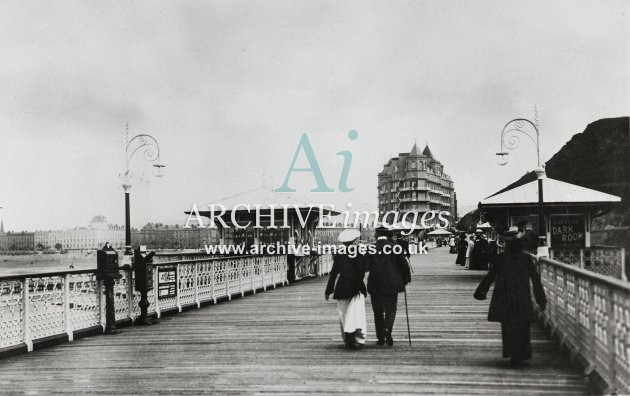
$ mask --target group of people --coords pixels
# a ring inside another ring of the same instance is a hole
[[[457,253],[455,264],[465,266],[465,268],[472,270],[488,270],[496,260],[498,247],[496,240],[488,241],[482,229],[476,229],[474,235],[469,235],[465,232],[460,232],[457,238],[453,238],[451,245],[451,253]]]
[[[393,346],[392,330],[394,325],[397,310],[398,294],[404,291],[406,286],[411,280],[411,273],[405,241],[399,242],[397,232],[383,228],[377,228],[375,250],[373,254],[351,256],[340,254],[335,255],[325,293],[326,301],[331,294],[337,301],[342,337],[347,348],[353,349],[365,344],[367,333],[367,324],[365,308],[365,298],[369,293],[373,311],[377,345]],[[360,235],[358,231],[349,229],[340,232],[339,241],[347,245],[357,243]],[[393,247],[399,243],[403,248],[403,254],[394,254]],[[364,282],[365,272],[369,272],[366,288]]]
[[[376,345],[393,345],[392,331],[396,315],[398,294],[404,291],[411,278],[411,269],[407,254],[390,254],[394,245],[398,243],[396,233],[383,229],[377,229],[376,254],[363,256],[335,255],[332,268],[325,292],[326,301],[331,294],[337,301],[342,337],[346,346],[352,350],[365,344],[367,336],[365,297],[370,294],[377,340]],[[495,283],[487,320],[501,323],[503,350],[503,357],[510,359],[515,368],[531,357],[530,323],[534,320],[534,309],[532,299],[532,288],[536,303],[544,311],[547,301],[538,271],[533,258],[524,251],[523,239],[525,232],[522,227],[497,227],[505,246],[504,252],[496,256],[486,275],[473,294],[474,299],[484,300],[491,285]],[[477,245],[484,249],[479,251],[487,255],[488,243],[483,243],[483,233],[477,232],[474,241],[464,234],[459,240],[467,244],[458,245],[458,265],[461,255],[468,260],[479,260],[480,252],[477,256],[459,250],[459,246],[465,246],[468,252],[469,244],[473,244],[472,253]],[[346,245],[357,243],[360,233],[355,230],[343,230],[338,239]],[[369,272],[367,288],[364,283],[365,272]],[[468,267],[477,268],[479,264],[471,262]]]

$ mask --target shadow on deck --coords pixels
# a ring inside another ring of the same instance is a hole
[[[0,361],[0,393],[48,394],[52,392],[120,394],[281,393],[427,393],[504,394],[508,393],[547,394],[586,394],[585,377],[570,367],[568,361],[537,324],[532,325],[534,357],[526,367],[512,370],[501,357],[500,325],[486,321],[488,301],[474,301],[472,294],[482,275],[453,264],[455,257],[443,249],[435,249],[428,256],[413,257],[414,277],[408,289],[412,347],[408,346],[403,295],[400,294],[398,315],[393,335],[396,342],[392,349],[375,346],[371,310],[368,306],[368,345],[360,351],[344,350],[340,337],[335,301],[326,302],[323,297],[326,280],[321,278],[294,284],[241,299],[165,317],[156,326],[124,328],[121,334],[110,336],[94,336]]]

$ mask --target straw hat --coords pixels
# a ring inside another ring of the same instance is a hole
[[[506,230],[501,233],[501,236],[507,239],[519,239],[523,237],[524,233],[516,226],[511,226]]]
[[[338,236],[338,241],[344,243],[351,242],[360,237],[360,233],[358,230],[354,229],[343,229]]]

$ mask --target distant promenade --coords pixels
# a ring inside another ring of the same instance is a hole
[[[486,321],[488,301],[474,301],[472,294],[482,275],[453,264],[454,258],[445,248],[437,248],[425,256],[415,256],[412,261],[414,272],[408,291],[413,347],[407,343],[403,296],[400,296],[398,316],[393,336],[396,342],[392,349],[375,346],[371,310],[368,306],[368,345],[360,351],[344,350],[340,337],[335,303],[323,300],[325,277],[296,283],[244,298],[164,317],[158,325],[146,327],[126,327],[121,334],[110,336],[94,336],[9,358],[0,361],[0,393],[48,394],[54,391],[78,394],[173,394],[236,393],[260,394],[337,393],[375,394],[390,393],[543,394],[585,394],[584,377],[572,369],[554,343],[543,334],[538,324],[532,324],[534,358],[521,370],[511,369],[501,357],[500,325]]]
[[[88,254],[84,252],[72,252],[65,254],[58,253],[54,254],[42,254],[12,255],[0,254],[0,276],[18,275],[69,270],[71,265],[76,269],[96,269],[96,256],[94,253]]]

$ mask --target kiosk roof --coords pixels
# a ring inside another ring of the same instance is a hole
[[[620,197],[595,190],[549,178],[543,179],[543,192],[545,205],[552,204],[581,204],[585,205],[592,204],[616,203],[621,201]],[[537,179],[528,183],[486,198],[480,202],[480,206],[506,206],[538,204],[538,186]]]

